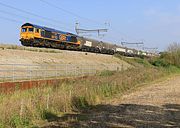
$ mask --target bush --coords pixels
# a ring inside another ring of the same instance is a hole
[[[151,64],[155,66],[162,67],[168,67],[173,66],[180,67],[180,44],[176,43],[174,43],[169,46],[167,51],[166,52],[162,52],[160,56],[161,57],[154,58],[151,60],[150,61]]]
[[[155,66],[160,67],[169,67],[171,65],[165,60],[160,58],[156,58],[158,59],[151,60],[150,63]]]
[[[179,67],[180,67],[180,44],[178,43],[175,43],[171,44],[168,48],[167,52],[166,52],[162,54],[161,53],[161,58],[165,59],[165,60],[171,64],[176,66]]]

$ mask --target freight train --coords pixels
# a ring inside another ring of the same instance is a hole
[[[79,36],[75,34],[70,33],[61,31],[54,29],[37,25],[29,23],[26,23],[21,26],[20,39],[21,43],[23,46],[42,47],[60,49],[75,50],[87,52],[92,52],[96,53],[109,54],[114,55],[112,54],[118,53],[122,55],[134,57],[135,56],[141,56],[139,57],[146,56],[152,56],[152,53],[149,53],[144,51],[140,51],[138,50],[125,47],[119,46],[115,44],[105,42],[87,38]]]

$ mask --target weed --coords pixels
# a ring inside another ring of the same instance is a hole
[[[147,59],[138,58],[134,58],[134,59],[136,62],[145,66],[151,66],[151,65],[148,61]]]
[[[105,70],[101,72],[100,75],[101,76],[110,76],[114,75],[115,71],[114,71]]]
[[[100,94],[102,94],[104,98],[105,97],[111,97],[113,94],[114,89],[113,91],[113,85],[111,85],[108,83],[104,83],[104,84],[100,86]]]
[[[43,110],[45,111],[42,111],[42,119],[49,120],[47,121],[57,119],[59,117],[57,115],[47,110]]]
[[[30,126],[31,125],[30,121],[31,122],[29,118],[21,117],[18,115],[13,115],[10,120],[10,126],[12,127],[19,128],[23,127],[24,128]]]
[[[71,101],[72,107],[74,111],[83,111],[83,110],[88,108],[89,106],[89,104],[87,100],[86,101],[86,97],[82,96],[77,96],[79,97],[75,96],[73,97],[72,97]]]

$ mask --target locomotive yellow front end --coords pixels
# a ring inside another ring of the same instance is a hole
[[[40,39],[41,37],[41,30],[42,29],[38,28],[32,24],[28,23],[25,24],[21,26],[20,35],[20,40],[22,45],[27,46],[31,46],[35,45],[35,42],[37,45],[37,39]]]
[[[20,40],[22,44],[23,45],[27,46],[31,46],[33,44],[34,38],[34,27],[32,26],[22,26],[21,29],[20,36]]]

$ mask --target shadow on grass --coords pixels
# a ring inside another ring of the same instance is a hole
[[[58,116],[50,112],[46,111],[44,111],[43,116],[43,118],[49,121],[49,122],[58,120],[60,118]]]
[[[79,113],[80,114],[67,114],[61,117],[57,118],[56,117],[56,121],[49,123],[52,124],[43,128],[55,128],[68,127],[79,128],[83,127],[88,128],[92,128],[96,127],[96,128],[117,127],[129,127],[148,128],[152,127],[157,128],[176,128],[180,127],[180,105],[176,104],[167,104],[160,107],[158,106],[143,105],[131,104],[121,104],[117,106],[107,105],[103,105],[91,106],[91,107],[88,111]]]

